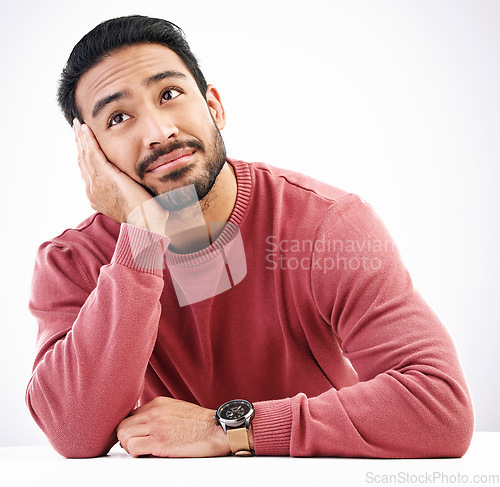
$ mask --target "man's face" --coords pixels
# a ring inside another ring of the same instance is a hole
[[[78,83],[76,91],[76,102],[85,123],[91,128],[108,160],[147,189],[155,196],[193,183],[201,200],[209,192],[225,162],[225,149],[219,130],[224,127],[225,117],[218,93],[212,85],[208,87],[206,100],[202,95],[192,75],[177,55],[166,47],[156,44],[143,44],[127,47],[115,52],[85,73]],[[184,201],[169,202],[174,210],[193,202]]]

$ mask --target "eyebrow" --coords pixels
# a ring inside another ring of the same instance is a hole
[[[121,91],[112,94],[101,99],[96,103],[93,109],[91,117],[95,119],[104,108],[111,103],[117,100],[130,96],[130,92],[126,91]]]
[[[144,85],[146,86],[150,86],[152,84],[156,83],[165,79],[168,78],[187,79],[187,77],[184,73],[176,71],[168,70],[156,74],[148,78],[144,81]]]
[[[125,91],[120,91],[107,96],[99,100],[94,106],[92,113],[92,118],[96,118],[103,109],[108,105],[113,102],[131,95],[130,91],[124,90]],[[145,79],[143,85],[147,87],[158,82],[168,78],[187,79],[187,77],[184,73],[176,71],[167,70],[167,71],[160,72]]]

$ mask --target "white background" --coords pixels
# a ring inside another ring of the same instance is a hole
[[[28,414],[23,398],[35,353],[36,324],[27,309],[31,276],[37,245],[85,219],[90,213],[77,167],[72,132],[60,113],[55,101],[58,76],[74,44],[97,23],[109,18],[137,13],[165,18],[182,26],[209,82],[218,86],[229,120],[223,134],[229,155],[249,161],[257,160],[303,172],[338,187],[360,194],[373,205],[392,233],[417,288],[447,326],[456,344],[474,398],[477,430],[500,430],[499,276],[498,229],[499,193],[493,188],[499,183],[500,83],[500,2],[494,0],[334,1],[321,0],[236,2],[232,1],[128,1],[37,2],[32,1],[3,4],[0,21],[1,110],[0,123],[1,198],[0,387],[0,446],[43,444],[46,440]]]

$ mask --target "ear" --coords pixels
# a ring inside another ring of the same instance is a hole
[[[226,121],[225,112],[222,104],[220,99],[220,95],[214,85],[208,85],[206,95],[207,104],[212,117],[215,123],[219,130],[222,130],[225,126]]]

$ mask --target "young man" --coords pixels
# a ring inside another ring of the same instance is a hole
[[[219,93],[204,78],[179,28],[164,20],[133,16],[102,22],[76,45],[62,74],[58,99],[67,120],[73,125],[79,153],[78,161],[94,215],[40,247],[35,268],[30,309],[39,322],[38,352],[26,396],[30,411],[57,451],[70,458],[104,455],[118,441],[132,456],[210,456],[238,454],[311,456],[400,457],[462,456],[468,448],[474,427],[471,401],[452,341],[440,322],[415,290],[387,231],[368,205],[356,196],[290,171],[227,158],[220,134],[226,120]]]

